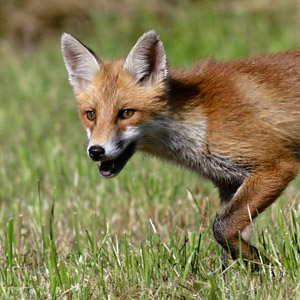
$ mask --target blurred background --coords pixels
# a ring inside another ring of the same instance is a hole
[[[212,31],[218,29],[215,33],[223,45],[225,39],[229,43],[228,38],[236,38],[238,33],[248,35],[239,38],[248,41],[248,49],[252,49],[253,44],[267,42],[271,35],[275,33],[279,34],[288,28],[290,35],[299,34],[299,19],[300,5],[298,0],[217,0],[213,1],[203,0],[150,0],[146,1],[136,0],[66,0],[62,1],[56,0],[12,0],[8,1],[1,1],[0,8],[0,30],[1,38],[15,42],[20,49],[26,50],[31,49],[50,39],[55,39],[63,31],[71,31],[75,34],[87,35],[105,43],[109,42],[103,38],[107,35],[116,36],[122,41],[134,38],[150,27],[162,28],[163,32],[171,39],[177,36],[177,40],[172,40],[173,44],[184,35],[186,36],[186,48],[209,39]],[[187,38],[194,35],[193,39]],[[254,39],[259,39],[255,43]]]
[[[119,0],[10,0],[0,2],[0,206],[0,229],[4,229],[9,218],[23,214],[22,237],[24,245],[31,235],[31,228],[48,222],[51,205],[55,202],[55,227],[62,245],[72,245],[74,224],[73,213],[77,211],[80,228],[88,228],[96,217],[98,229],[104,229],[108,223],[115,232],[131,232],[137,239],[143,235],[140,224],[152,218],[160,231],[169,232],[177,213],[178,228],[185,230],[203,227],[210,228],[214,214],[220,209],[216,191],[210,183],[178,168],[141,155],[135,156],[118,177],[112,180],[104,180],[99,177],[96,165],[87,158],[85,150],[86,136],[78,118],[76,105],[67,77],[60,51],[60,37],[63,31],[74,35],[91,48],[102,58],[114,59],[127,54],[139,36],[145,31],[153,28],[159,32],[164,43],[170,66],[189,67],[193,61],[209,56],[228,60],[253,54],[283,51],[300,46],[300,2],[295,0],[217,0],[213,1],[195,0]],[[294,199],[297,188],[293,184],[286,193],[288,199]]]

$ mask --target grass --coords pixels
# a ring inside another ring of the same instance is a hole
[[[209,182],[177,167],[160,162],[153,158],[136,155],[117,178],[110,180],[100,179],[97,168],[85,155],[86,136],[77,116],[76,107],[60,54],[59,35],[48,39],[31,53],[24,54],[9,42],[2,40],[0,44],[1,63],[0,68],[0,256],[0,299],[250,299],[300,298],[300,274],[299,249],[300,229],[298,200],[299,178],[295,180],[277,202],[261,216],[256,223],[253,242],[260,249],[264,249],[272,258],[272,266],[264,266],[256,273],[237,261],[231,261],[229,269],[222,273],[220,258],[221,250],[213,238],[212,223],[220,208],[217,192]],[[189,66],[194,60],[213,54],[218,58],[231,59],[252,54],[285,50],[299,46],[293,9],[288,6],[280,12],[238,12],[218,9],[211,3],[199,5],[185,1],[166,16],[161,16],[142,6],[137,8],[139,15],[107,15],[97,12],[94,16],[94,30],[87,32],[71,31],[103,57],[114,58],[126,55],[140,34],[150,28],[155,28],[162,36],[171,65]]]

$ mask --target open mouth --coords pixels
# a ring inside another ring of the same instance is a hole
[[[123,151],[116,159],[104,161],[99,165],[99,171],[100,175],[107,178],[110,178],[114,177],[120,173],[120,172],[134,153],[135,148],[135,144],[131,143],[130,145],[126,147]]]

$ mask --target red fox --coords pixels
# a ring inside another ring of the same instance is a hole
[[[89,140],[87,152],[92,160],[101,162],[99,170],[101,176],[108,178],[117,176],[135,152],[141,151],[181,165],[211,180],[219,190],[222,209],[214,221],[213,230],[216,240],[222,247],[222,259],[225,266],[228,262],[228,253],[234,259],[238,258],[240,249],[243,260],[259,260],[258,250],[249,243],[252,231],[251,223],[262,211],[275,201],[298,172],[298,159],[300,155],[300,49],[276,54],[257,56],[230,62],[216,61],[212,58],[198,62],[188,71],[173,70],[169,69],[163,44],[159,35],[153,30],[143,33],[124,61],[104,61],[71,35],[65,33],[62,37],[62,52],[69,78],[79,105],[79,114],[86,129]]]

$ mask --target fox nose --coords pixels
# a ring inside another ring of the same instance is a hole
[[[95,146],[91,146],[88,151],[90,158],[95,161],[99,161],[103,156],[105,152],[104,148],[100,146],[96,145]]]

